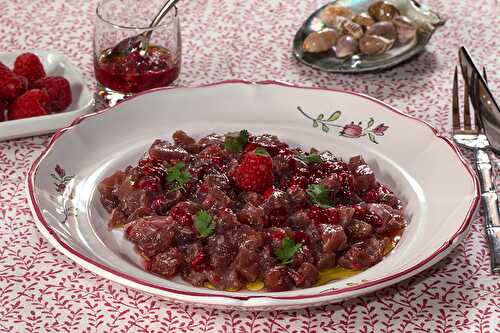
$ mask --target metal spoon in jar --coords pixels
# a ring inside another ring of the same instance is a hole
[[[139,34],[125,39],[113,47],[111,53],[117,54],[126,55],[135,51],[139,51],[140,56],[144,56],[147,52],[153,30],[151,29]],[[168,0],[163,6],[158,13],[154,18],[150,24],[148,28],[153,28],[157,26],[160,22],[166,15],[175,5],[179,0]]]

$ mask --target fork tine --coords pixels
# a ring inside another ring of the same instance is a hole
[[[483,77],[486,83],[488,82],[486,81],[488,81],[485,67],[483,67]]]
[[[470,111],[469,92],[469,85],[468,80],[464,80],[464,130],[471,130],[471,118]]]
[[[453,126],[453,130],[460,130],[460,124],[459,105],[458,86],[458,82],[457,65],[455,68],[453,84],[452,99],[452,112]]]

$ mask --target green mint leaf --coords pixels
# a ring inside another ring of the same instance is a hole
[[[199,211],[198,211],[195,217],[194,225],[197,231],[201,238],[206,238],[213,234],[213,233],[215,229],[215,224],[212,217],[207,211],[201,210]]]
[[[268,157],[270,156],[266,149],[262,148],[263,147],[259,147],[255,149],[255,155],[264,157]]]
[[[328,133],[329,131],[329,127],[327,125],[323,124],[322,123],[322,128],[323,132]]]
[[[313,120],[313,127],[316,128],[320,125],[319,124],[317,120]]]
[[[249,133],[248,131],[244,129],[239,132],[238,136],[234,137],[230,137],[230,136],[226,137],[224,145],[225,149],[237,153],[241,152],[247,143],[248,143]]]
[[[316,204],[324,208],[328,208],[331,207],[331,200],[329,191],[325,186],[316,184],[313,184],[308,186],[307,193],[308,194],[310,199],[313,204]]]
[[[322,120],[324,118],[324,114],[319,114],[317,118],[317,120]]]
[[[321,163],[322,162],[321,157],[317,154],[313,154],[315,153],[307,155],[305,154],[299,155],[298,158],[299,159],[308,165],[313,164]]]
[[[178,190],[186,190],[186,184],[190,181],[192,177],[190,173],[186,170],[181,170],[186,167],[184,162],[180,161],[173,166],[169,168],[168,167],[166,180],[169,182],[174,183],[174,187],[169,191],[172,192]]]
[[[335,112],[331,114],[327,120],[328,121],[335,121],[339,119],[341,115],[341,111],[335,111]]]
[[[291,238],[287,237],[286,237],[282,240],[282,242],[281,246],[277,249],[276,249],[274,253],[275,255],[281,262],[284,265],[291,263],[293,261],[293,257],[296,252],[301,248],[302,244],[298,243],[295,243]]]

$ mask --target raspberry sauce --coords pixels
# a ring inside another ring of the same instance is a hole
[[[180,71],[180,60],[175,60],[171,53],[168,49],[157,46],[150,46],[144,56],[141,56],[137,50],[126,55],[111,52],[112,48],[104,50],[94,61],[96,79],[105,87],[121,93],[136,93],[155,88],[167,86],[178,78]]]

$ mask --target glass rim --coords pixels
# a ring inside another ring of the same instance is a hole
[[[96,15],[98,19],[116,28],[126,30],[141,30],[145,31],[150,30],[154,30],[161,27],[165,26],[169,22],[164,22],[165,18],[165,16],[163,19],[160,23],[153,27],[147,26],[148,27],[134,26],[128,26],[114,23],[106,19],[101,15],[100,10],[105,1],[111,1],[109,0],[100,0],[96,8]],[[173,9],[175,9],[173,18],[176,19],[178,18],[178,9],[176,5],[174,5]]]

